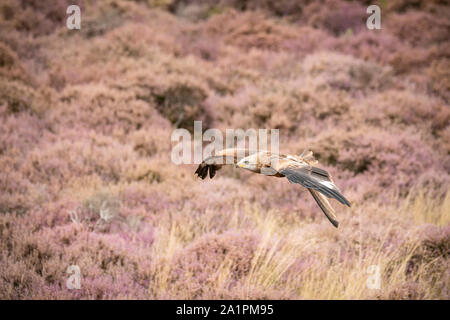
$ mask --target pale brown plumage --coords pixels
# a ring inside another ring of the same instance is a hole
[[[278,177],[286,177],[290,183],[297,183],[307,188],[325,215],[334,226],[338,227],[339,223],[336,217],[335,212],[327,198],[333,198],[341,203],[350,207],[350,203],[341,193],[334,183],[330,174],[326,171],[315,166],[318,162],[313,156],[312,151],[305,151],[299,156],[276,154],[266,151],[257,151],[253,152],[240,149],[224,149],[213,156],[206,158],[198,167],[195,173],[201,178],[205,179],[209,173],[210,178],[213,178],[218,170],[224,165],[231,164],[236,164],[236,167],[247,169],[255,173]]]

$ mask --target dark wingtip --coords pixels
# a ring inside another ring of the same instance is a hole
[[[343,203],[349,207],[351,207],[351,205],[349,201],[343,196],[342,197],[344,201],[345,202]]]
[[[206,175],[207,177],[208,170],[208,166],[204,165],[205,164],[200,164],[196,170],[194,174],[198,174],[196,175],[202,179],[205,179]]]
[[[200,176],[202,180],[206,178],[208,174],[208,166],[206,166],[202,168],[200,174]]]
[[[338,191],[336,190],[332,190],[331,188],[333,196],[333,197],[341,203],[348,206],[349,207],[351,207],[351,205],[349,201]]]
[[[214,166],[210,166],[209,171],[210,179],[211,179],[215,176],[216,172],[216,168]]]
[[[200,164],[194,174],[195,174],[203,180],[208,176],[208,172],[211,179],[215,176],[218,169],[217,168],[215,165],[208,165],[204,163]]]
[[[333,220],[333,221],[329,219],[332,224],[335,228],[338,228],[339,224],[339,222],[335,220]]]

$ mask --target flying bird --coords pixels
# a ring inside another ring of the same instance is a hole
[[[299,184],[308,189],[314,199],[330,222],[337,228],[339,224],[335,212],[327,198],[331,198],[335,199],[341,203],[350,207],[350,203],[342,194],[334,183],[331,176],[327,171],[315,166],[319,163],[314,157],[312,151],[305,150],[300,156],[278,154],[267,151],[251,151],[233,148],[220,151],[213,156],[208,157],[200,164],[195,172],[200,179],[205,179],[209,173],[211,179],[215,176],[216,172],[224,165],[234,164],[238,168],[246,169],[252,172],[277,177],[286,177],[290,183]],[[245,157],[244,154],[251,154]]]

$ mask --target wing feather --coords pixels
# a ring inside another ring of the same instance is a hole
[[[305,164],[290,162],[278,171],[283,175],[292,183],[297,183],[307,188],[316,190],[329,198],[333,198],[337,200],[341,203],[350,207],[350,203],[340,192],[331,179],[330,175],[325,170]]]
[[[216,155],[208,157],[201,162],[195,172],[196,175],[202,179],[204,179],[208,176],[208,172],[211,179],[215,176],[217,171],[220,170],[223,165],[235,164],[244,157],[254,153],[255,151],[251,151],[244,149],[230,148],[219,151]]]
[[[315,190],[311,189],[308,189],[315,200],[325,215],[332,224],[337,228],[339,224],[334,210],[330,204],[325,196]]]

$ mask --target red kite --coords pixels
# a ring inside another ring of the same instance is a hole
[[[200,164],[195,172],[201,179],[205,179],[209,173],[211,179],[215,176],[216,172],[224,165],[231,164],[235,164],[237,168],[243,168],[255,173],[278,177],[286,177],[290,183],[294,183],[299,184],[308,189],[311,194],[323,212],[332,224],[337,228],[339,224],[334,211],[327,198],[333,198],[337,200],[341,203],[350,207],[350,203],[341,193],[334,183],[330,174],[326,171],[315,166],[318,162],[313,156],[312,151],[304,151],[301,155],[297,156],[279,154],[275,154],[267,151],[251,152],[249,156],[243,157],[248,151],[236,149],[225,149],[212,156],[207,158]]]

